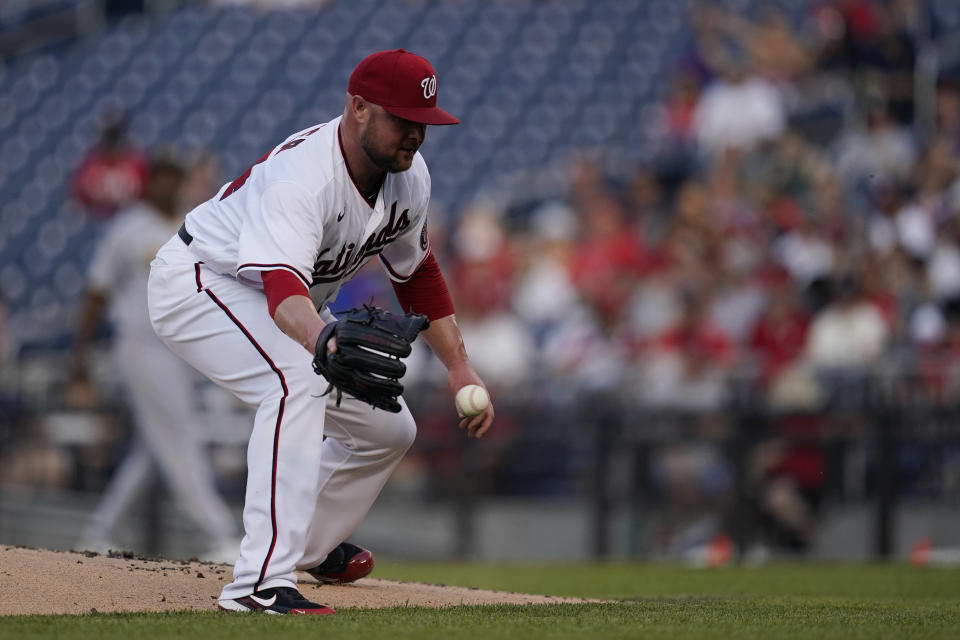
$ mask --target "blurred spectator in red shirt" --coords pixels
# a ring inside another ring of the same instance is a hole
[[[681,317],[676,324],[656,339],[643,362],[643,383],[641,387],[644,400],[654,406],[673,407],[705,411],[720,409],[727,398],[727,376],[733,363],[734,350],[729,337],[712,324],[706,312],[710,307],[709,293],[687,292],[683,298]]]
[[[866,57],[866,52],[874,46],[879,34],[879,17],[874,3],[869,0],[825,0],[815,6],[811,12],[814,36],[818,43],[818,67],[827,68],[852,69],[862,63]]]
[[[595,308],[602,318],[613,320],[621,317],[634,286],[645,267],[645,258],[641,240],[633,228],[626,224],[623,208],[617,200],[610,196],[601,195],[587,202],[581,212],[582,239],[577,248],[572,261],[573,279],[581,294]]]
[[[758,359],[757,365],[762,386],[767,387],[789,366],[795,363],[802,354],[806,343],[809,324],[809,317],[801,306],[796,291],[785,281],[785,286],[773,287],[770,293],[769,306],[753,327],[750,337],[750,345]]]
[[[733,346],[728,336],[713,324],[707,313],[710,306],[710,294],[689,292],[684,296],[682,314],[678,322],[659,337],[653,345],[657,349],[672,352],[691,352],[695,350],[699,356],[714,363],[721,365],[725,368],[733,362]]]
[[[462,302],[456,306],[459,311],[463,307],[482,314],[508,307],[513,288],[516,265],[516,257],[508,238],[501,225],[498,211],[483,205],[474,205],[462,213],[453,237],[453,248],[452,279],[456,283],[453,292]]]
[[[673,143],[686,146],[695,143],[694,116],[700,93],[700,86],[694,74],[681,69],[671,82],[668,96],[662,107],[660,127],[667,139]]]
[[[126,138],[127,121],[125,114],[110,117],[103,130],[99,141],[87,154],[81,162],[74,176],[73,191],[76,198],[83,204],[90,215],[95,218],[109,218],[121,208],[139,199],[142,195],[148,172],[148,165],[146,155],[131,145]]]
[[[913,338],[916,346],[915,365],[918,381],[926,392],[932,395],[934,399],[941,401],[956,398],[960,389],[960,298],[946,301],[942,306],[932,305],[919,306],[912,319]]]

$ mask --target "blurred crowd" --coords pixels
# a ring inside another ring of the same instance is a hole
[[[443,254],[468,348],[485,376],[507,387],[539,374],[571,379],[587,387],[621,387],[643,404],[712,410],[729,401],[730,379],[756,380],[757,390],[774,404],[812,407],[850,398],[864,379],[890,370],[920,379],[927,392],[954,399],[959,389],[953,354],[960,345],[960,183],[957,172],[960,143],[960,85],[943,76],[932,87],[934,112],[927,128],[915,103],[918,1],[839,0],[812,4],[800,26],[769,8],[752,21],[715,3],[700,3],[691,12],[691,39],[673,75],[667,98],[634,125],[647,129],[658,156],[641,167],[611,167],[602,153],[585,153],[571,163],[568,191],[520,216],[510,205],[475,204],[454,216],[444,245],[433,227],[434,250]]]

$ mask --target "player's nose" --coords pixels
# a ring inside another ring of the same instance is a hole
[[[425,137],[426,125],[419,123],[411,122],[407,133],[408,137],[415,139],[418,146],[422,143]]]

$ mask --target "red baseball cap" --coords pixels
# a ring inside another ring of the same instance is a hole
[[[422,57],[401,49],[375,52],[362,60],[353,71],[349,79],[348,92],[380,106],[393,115],[414,122],[431,125],[444,125],[459,124],[458,119],[436,106],[437,83],[436,74],[431,64]]]

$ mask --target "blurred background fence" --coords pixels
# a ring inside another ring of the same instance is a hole
[[[586,391],[550,380],[498,391],[498,430],[479,442],[467,442],[455,428],[447,391],[439,386],[417,386],[406,395],[421,428],[418,440],[358,535],[363,540],[398,555],[499,559],[510,558],[574,559],[624,557],[668,559],[702,565],[733,560],[764,561],[772,557],[856,560],[908,558],[930,540],[948,548],[960,533],[956,509],[960,496],[960,407],[912,390],[914,380],[899,377],[866,382],[839,406],[776,408],[757,403],[755,391],[745,388],[716,410],[645,406],[624,389]],[[129,443],[129,419],[123,404],[103,405],[87,411],[44,405],[11,411],[4,417],[4,483],[0,489],[0,539],[3,543],[72,548],[84,521]],[[123,523],[117,543],[124,548],[183,557],[203,551],[198,533],[166,496],[159,479]],[[198,390],[220,487],[239,515],[243,494],[245,442],[251,416],[203,384]]]
[[[500,558],[635,556],[705,563],[789,556],[850,559],[901,558],[928,547],[960,548],[960,440],[957,433],[960,326],[960,5],[948,0],[722,0],[454,0],[227,2],[20,0],[0,4],[0,290],[3,296],[0,461],[0,542],[69,548],[130,441],[126,396],[111,361],[111,326],[103,325],[93,368],[96,396],[79,399],[69,391],[75,332],[91,252],[106,226],[141,193],[148,155],[174,156],[189,169],[180,204],[185,213],[291,133],[339,114],[349,72],[367,52],[400,46],[426,56],[437,68],[439,104],[462,119],[461,126],[430,128],[422,152],[432,171],[431,241],[451,285],[468,350],[498,403],[497,429],[479,443],[464,442],[435,361],[421,348],[411,358],[408,399],[421,427],[418,441],[357,536],[385,553]],[[242,497],[247,411],[201,383],[196,392],[222,489],[236,507]],[[120,534],[124,547],[177,554],[197,553],[195,534],[158,484]],[[368,300],[394,305],[385,277],[374,268],[360,271],[333,308]]]

